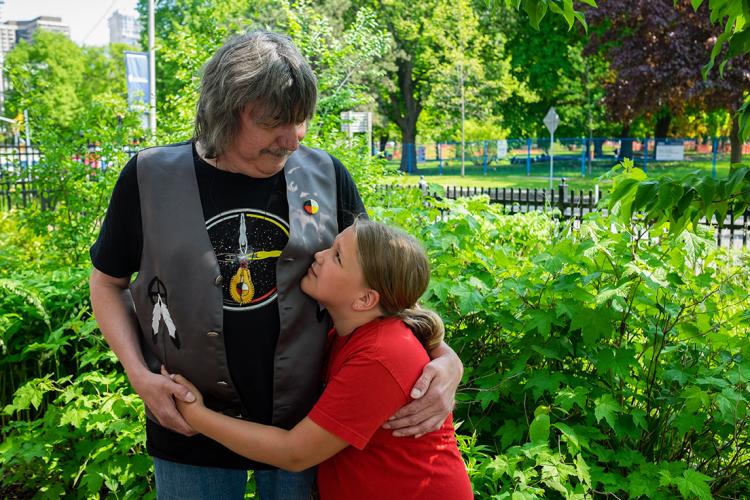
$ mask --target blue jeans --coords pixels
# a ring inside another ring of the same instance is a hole
[[[232,500],[244,498],[247,480],[247,472],[243,470],[195,466],[163,460],[153,457],[157,495],[157,500]],[[294,473],[281,470],[255,471],[255,475],[257,491],[261,500],[309,500],[311,496],[312,486],[315,475],[315,467],[305,471]]]

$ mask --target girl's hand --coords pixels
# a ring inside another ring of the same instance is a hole
[[[168,377],[176,383],[185,387],[188,391],[194,395],[195,399],[191,402],[186,402],[176,398],[175,399],[176,406],[180,412],[185,418],[190,411],[190,407],[198,408],[199,407],[204,407],[202,394],[200,392],[192,383],[180,375],[168,373],[162,364],[161,371],[162,375]]]

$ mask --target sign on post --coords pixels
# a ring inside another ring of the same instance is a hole
[[[655,161],[684,161],[684,143],[681,141],[660,141],[656,143]]]
[[[346,132],[349,138],[351,139],[354,133],[368,133],[368,140],[369,154],[372,154],[372,112],[365,112],[345,111],[347,112],[342,112],[340,116],[342,121],[341,128],[342,132]]]
[[[500,140],[497,140],[496,149],[496,159],[503,159],[507,156],[508,152],[508,141],[504,139]]]
[[[125,59],[128,102],[131,106],[137,103],[141,103],[145,108],[149,103],[149,59],[147,53],[126,51],[124,53]],[[144,128],[149,125],[144,112],[143,120]]]
[[[548,112],[543,121],[550,133],[550,147],[549,151],[550,157],[550,174],[549,179],[550,183],[549,186],[551,190],[553,186],[554,143],[554,133],[560,122],[560,118],[556,112],[554,107],[551,107]]]

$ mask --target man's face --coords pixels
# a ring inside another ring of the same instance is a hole
[[[231,164],[241,168],[244,173],[253,177],[263,178],[272,176],[282,170],[288,158],[298,147],[306,133],[306,123],[271,126],[263,123],[258,117],[259,113],[255,112],[253,105],[248,105],[241,111],[240,122],[240,130],[226,152],[226,160]]]

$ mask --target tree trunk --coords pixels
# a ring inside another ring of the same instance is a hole
[[[671,123],[672,117],[671,112],[667,111],[665,112],[659,113],[656,120],[654,134],[654,139],[662,139],[668,137],[669,128]]]
[[[378,136],[378,149],[380,153],[384,153],[386,148],[387,143],[389,139],[389,133],[385,133]]]
[[[730,136],[731,151],[730,156],[730,164],[740,163],[742,159],[742,142],[739,136],[739,118],[737,114],[733,114],[731,131]]]
[[[401,143],[402,152],[399,170],[409,173],[415,173],[419,171],[416,162],[416,122],[413,127],[402,129],[402,145]]]
[[[418,172],[416,160],[416,149],[417,121],[422,108],[421,101],[415,98],[415,87],[416,83],[413,78],[413,62],[408,59],[397,58],[397,72],[400,91],[391,95],[391,116],[402,132],[402,155],[400,165],[400,171],[414,173]]]
[[[630,133],[630,123],[623,125],[621,136],[621,145],[620,149],[618,153],[618,159],[621,160],[625,158],[633,159],[633,139],[629,137]]]

